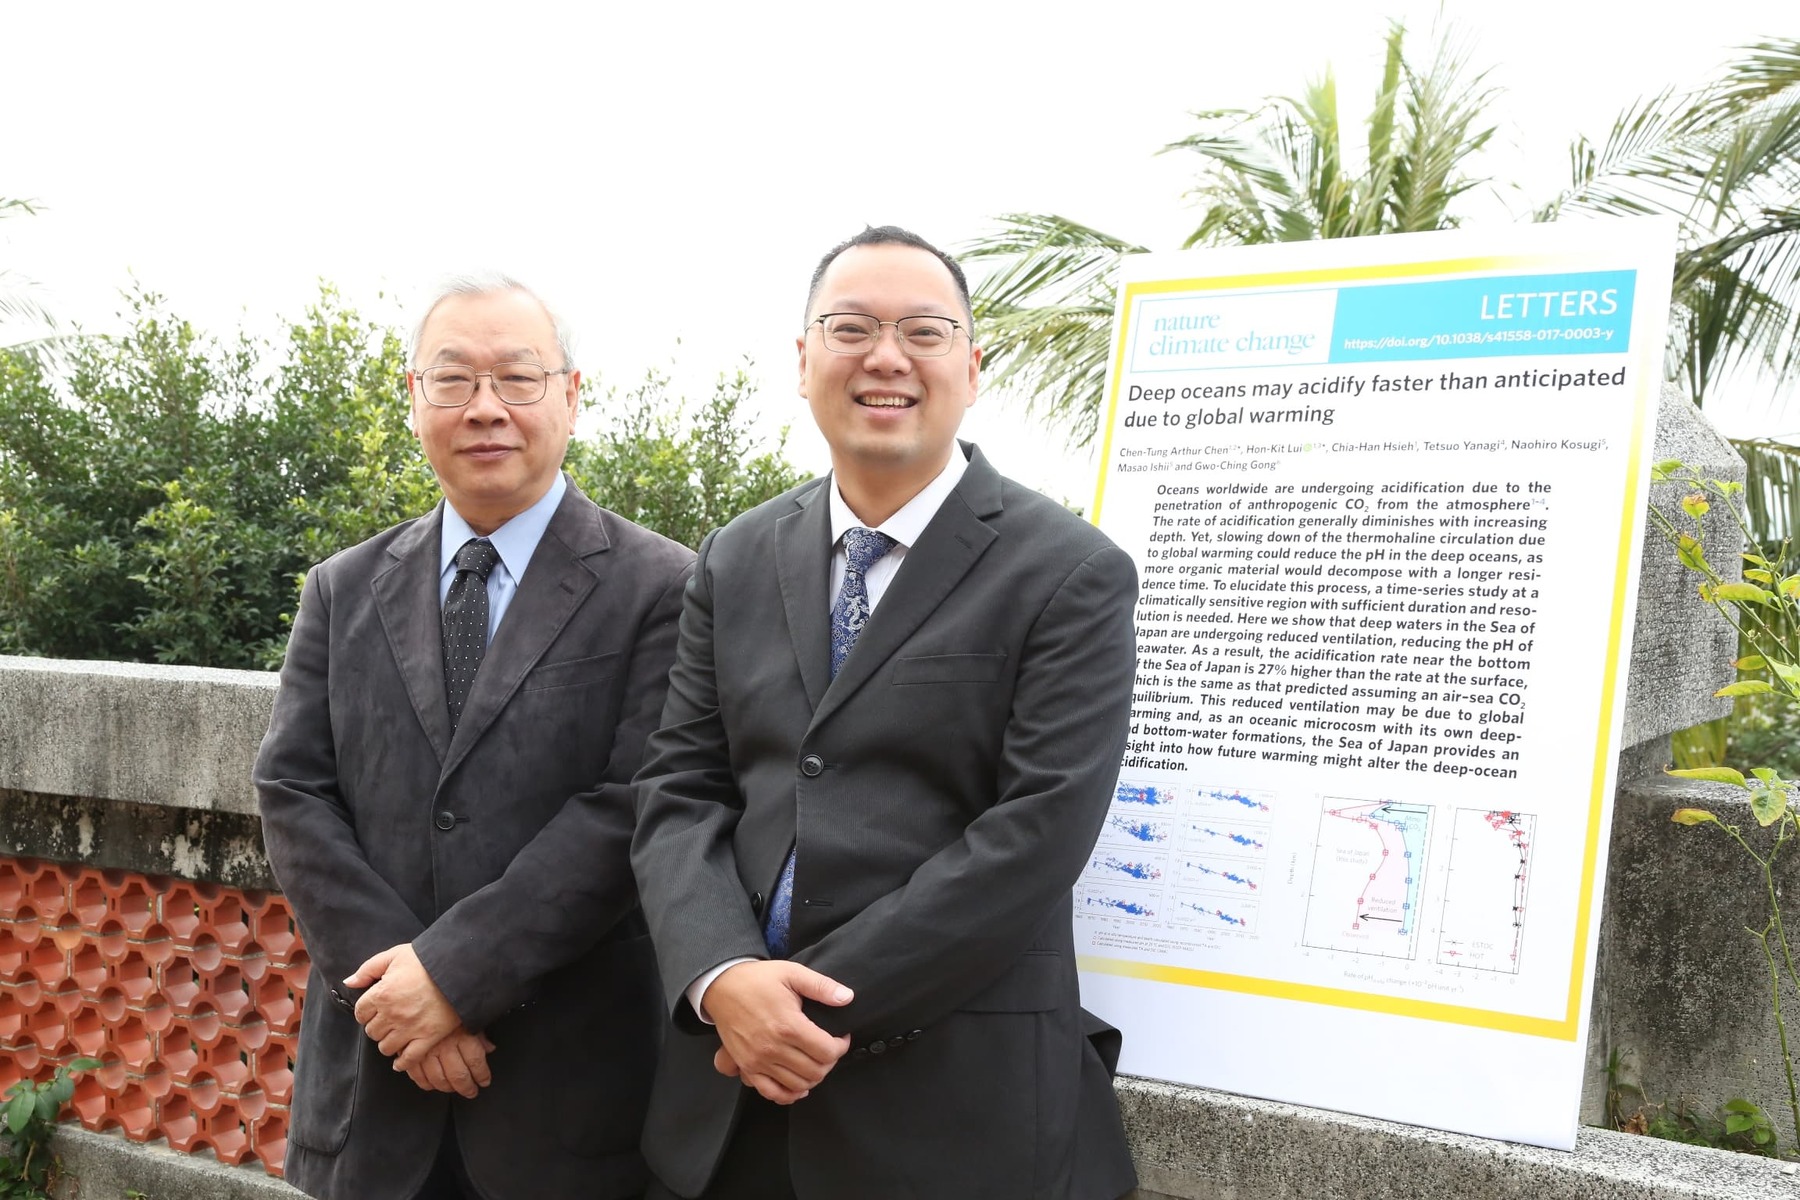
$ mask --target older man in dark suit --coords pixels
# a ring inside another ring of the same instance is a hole
[[[675,1026],[666,1043],[643,1144],[661,1195],[726,1199],[1112,1200],[1134,1184],[1108,1068],[1118,1036],[1079,1009],[1069,895],[1103,820],[1127,732],[1134,659],[1135,572],[1127,555],[1066,510],[1001,476],[955,432],[978,387],[967,285],[954,261],[902,229],[872,229],[830,252],[815,275],[799,345],[801,391],[831,448],[832,474],[754,509],[708,539],[688,590],[667,707],[638,782],[639,826],[632,852]]]
[[[312,1195],[336,1200],[616,1198],[639,1194],[646,1179],[637,1144],[662,1024],[653,955],[629,870],[630,781],[662,705],[691,552],[594,505],[559,470],[578,410],[579,383],[566,338],[541,301],[518,283],[497,277],[454,284],[431,305],[413,345],[412,422],[446,498],[435,510],[330,558],[309,573],[255,773],[269,857],[298,917],[314,965],[304,1013],[289,1138],[288,1179]]]

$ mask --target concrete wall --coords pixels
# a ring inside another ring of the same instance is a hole
[[[1708,1107],[1734,1095],[1750,1095],[1777,1112],[1785,1092],[1772,1068],[1774,1038],[1761,1017],[1766,974],[1742,924],[1759,920],[1757,884],[1713,831],[1677,829],[1666,820],[1673,807],[1720,798],[1662,781],[1668,733],[1728,711],[1711,693],[1731,678],[1732,635],[1697,597],[1669,549],[1653,536],[1646,539],[1615,821],[1594,1008],[1592,1071],[1584,1112],[1598,1120],[1604,1098],[1598,1068],[1614,1048],[1628,1052],[1651,1099],[1686,1097]],[[26,855],[255,887],[270,886],[246,776],[271,705],[274,678],[261,673],[0,658],[0,855]],[[1140,1080],[1121,1080],[1121,1092],[1148,1199],[1158,1196],[1234,1200],[1269,1197],[1435,1196],[1706,1197],[1800,1194],[1793,1177],[1778,1165],[1594,1130],[1567,1156]],[[1689,405],[1665,397],[1657,458],[1679,457],[1722,477],[1741,477],[1741,463]],[[108,1135],[71,1131],[65,1152],[98,1175],[141,1151]],[[192,1195],[259,1195],[267,1192],[202,1190],[196,1182]],[[1734,556],[1719,543],[1709,557],[1727,563]]]

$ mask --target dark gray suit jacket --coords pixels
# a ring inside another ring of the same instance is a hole
[[[668,703],[638,781],[639,826],[632,853],[675,1025],[666,1042],[643,1144],[652,1169],[678,1194],[696,1196],[710,1181],[746,1090],[711,1067],[718,1039],[690,1010],[682,992],[701,973],[732,956],[764,957],[761,917],[791,844],[798,843],[791,936],[795,959],[855,989],[851,1006],[808,1011],[828,1032],[852,1034],[854,1049],[790,1115],[790,1163],[800,1200],[919,1198],[1111,1200],[1132,1187],[1133,1173],[1094,1020],[1079,1009],[1069,895],[1103,821],[1125,742],[1134,669],[1135,572],[1129,557],[1096,530],[1040,495],[1004,479],[971,446],[968,471],[906,557],[836,680],[829,679],[829,483],[818,479],[747,513],[708,539],[686,597]]]
[[[450,1111],[470,1174],[494,1200],[624,1196],[644,1186],[638,1137],[664,1015],[628,862],[632,817],[629,783],[662,706],[691,551],[595,506],[571,484],[543,536],[473,684],[461,722],[452,738],[442,680],[439,586],[441,507],[328,559],[310,572],[292,633],[273,714],[255,769],[268,856],[297,915],[313,965],[302,1023],[287,1164],[289,1181],[318,1197],[366,1200],[410,1197],[425,1180]],[[360,1030],[341,982],[370,954],[409,941],[466,1026],[491,1036],[493,1084],[472,1101],[418,1090]]]

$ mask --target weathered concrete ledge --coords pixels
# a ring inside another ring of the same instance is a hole
[[[1487,1200],[1749,1200],[1756,1197],[1800,1197],[1800,1166],[1602,1130],[1582,1129],[1573,1152],[1553,1151],[1138,1079],[1120,1079],[1118,1089],[1140,1177],[1139,1200],[1437,1200],[1450,1196]]]
[[[1573,1152],[1541,1149],[1140,1079],[1122,1078],[1117,1086],[1142,1184],[1134,1200],[1440,1200],[1448,1196],[1500,1200],[1752,1200],[1759,1197],[1800,1198],[1800,1166],[1606,1131],[1583,1129]],[[163,1143],[133,1144],[114,1133],[93,1133],[73,1124],[60,1127],[54,1144],[66,1173],[55,1200],[93,1200],[125,1195],[128,1187],[156,1200],[292,1200],[301,1193],[255,1168],[222,1166],[207,1155],[178,1154]]]
[[[171,1150],[165,1142],[133,1143],[115,1131],[96,1134],[73,1122],[59,1127],[50,1145],[62,1164],[63,1173],[52,1193],[54,1200],[109,1200],[139,1194],[147,1200],[303,1200],[303,1193],[266,1173],[258,1166],[226,1166],[205,1153],[191,1154]]]
[[[249,770],[270,716],[277,680],[273,673],[126,663],[0,657],[0,789],[197,810],[256,814]]]

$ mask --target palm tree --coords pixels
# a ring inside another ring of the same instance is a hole
[[[1681,234],[1674,275],[1668,369],[1697,405],[1731,368],[1747,364],[1790,379],[1800,367],[1800,38],[1767,41],[1747,47],[1708,84],[1688,94],[1666,90],[1625,110],[1600,146],[1581,138],[1571,149],[1571,182],[1534,216],[1541,221],[1574,211],[1608,214],[1664,213],[1677,217]]]
[[[1203,207],[1201,221],[1183,246],[1308,240],[1443,228],[1457,224],[1452,202],[1484,181],[1466,172],[1467,160],[1489,142],[1495,130],[1480,119],[1495,94],[1453,38],[1440,39],[1426,68],[1416,70],[1404,53],[1405,28],[1395,24],[1387,35],[1383,76],[1369,117],[1366,153],[1355,162],[1339,117],[1336,82],[1329,70],[1297,97],[1272,97],[1254,110],[1226,109],[1195,113],[1200,129],[1162,151],[1192,151],[1205,161],[1191,194]],[[1023,391],[1035,416],[1066,428],[1075,444],[1087,444],[1097,431],[1114,305],[1113,271],[1120,257],[1143,248],[1057,215],[1011,214],[999,218],[1002,230],[969,246],[966,257],[1000,262],[974,295],[993,386]]]
[[[9,269],[0,268],[0,346],[11,344],[17,339],[8,339],[5,330],[9,324],[26,324],[48,326],[54,323],[48,313],[27,294],[32,284]],[[36,211],[29,201],[0,197],[0,218],[18,215],[30,215]]]
[[[1711,83],[1690,93],[1665,92],[1627,108],[1601,145],[1579,140],[1571,150],[1571,183],[1531,216],[1542,221],[1573,212],[1676,215],[1683,231],[1675,271],[1668,371],[1698,404],[1722,375],[1739,364],[1759,365],[1786,380],[1800,375],[1800,69],[1800,38],[1751,45]],[[1192,194],[1203,206],[1202,221],[1183,245],[1247,244],[1435,229],[1457,225],[1456,201],[1484,182],[1468,168],[1495,131],[1481,116],[1496,94],[1451,37],[1440,39],[1423,71],[1404,55],[1404,29],[1395,25],[1387,35],[1384,74],[1370,116],[1364,161],[1350,162],[1330,72],[1296,98],[1273,97],[1256,109],[1195,113],[1200,130],[1163,150],[1192,150],[1206,160]],[[1066,428],[1077,445],[1096,433],[1114,302],[1113,270],[1120,256],[1139,247],[1061,217],[1012,213],[1000,218],[1001,231],[968,247],[968,256],[1002,263],[975,293],[995,385],[1023,390],[1033,413]]]

